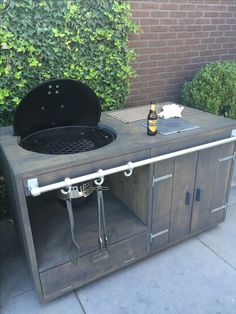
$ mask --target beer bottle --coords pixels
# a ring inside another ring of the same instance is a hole
[[[150,110],[147,119],[147,135],[153,136],[157,134],[157,120],[156,105],[151,103],[150,106]]]

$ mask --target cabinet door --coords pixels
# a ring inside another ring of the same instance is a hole
[[[178,158],[159,162],[155,164],[154,173],[153,202],[152,227],[151,232],[151,250],[159,250],[170,242],[174,242],[186,236],[190,231],[191,213],[194,189],[194,184],[196,167],[197,155],[195,152]]]
[[[230,177],[230,172],[233,160],[234,148],[234,143],[229,143],[199,152],[196,179],[194,200],[192,214],[191,233],[195,233],[224,220],[226,207],[228,186]]]
[[[194,192],[194,185],[196,169],[197,159],[197,153],[192,153],[176,158],[175,162],[174,171],[173,187],[172,204],[171,216],[170,227],[170,242],[174,242],[178,240],[182,239],[187,236],[190,232],[191,217],[192,207]]]

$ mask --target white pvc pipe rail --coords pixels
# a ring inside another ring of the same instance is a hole
[[[236,130],[233,130],[230,138],[223,139],[205,144],[193,147],[170,153],[155,157],[150,158],[135,162],[130,162],[124,165],[123,165],[105,170],[100,169],[96,172],[86,175],[74,178],[72,179],[66,177],[64,181],[62,181],[44,186],[40,187],[34,187],[30,188],[28,184],[30,192],[32,196],[37,196],[43,193],[50,191],[69,187],[76,184],[87,181],[94,180],[97,185],[102,184],[105,176],[121,172],[125,172],[125,175],[128,176],[132,174],[133,169],[160,161],[176,157],[194,152],[199,151],[213,147],[232,142],[236,141]],[[99,181],[94,179],[101,179]]]

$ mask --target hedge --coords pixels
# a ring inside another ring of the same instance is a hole
[[[51,78],[71,78],[80,80],[94,89],[98,96],[103,99],[102,110],[110,110],[120,108],[126,101],[129,91],[129,78],[134,74],[130,62],[134,56],[134,52],[128,48],[128,33],[137,31],[137,27],[131,20],[130,6],[128,2],[109,0],[77,0],[72,1],[66,0],[21,0],[12,2],[10,9],[5,12],[0,12],[0,110],[0,124],[5,125],[11,123],[14,109],[18,104],[21,98],[34,86]]]
[[[205,66],[199,71],[196,74],[192,81],[186,83],[182,91],[182,104],[190,106],[196,108],[218,115],[222,115],[227,116],[231,118],[236,118],[236,63],[232,61],[225,61],[223,62],[214,62],[209,64]]]

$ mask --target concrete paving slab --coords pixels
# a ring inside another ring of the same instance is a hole
[[[193,238],[136,264],[131,267],[108,276],[76,291],[84,309],[87,314],[102,314],[106,313],[119,314],[190,314],[236,314],[236,271],[199,241]]]
[[[1,310],[1,314],[84,314],[84,313],[74,292],[68,294],[46,304],[40,304],[37,299],[37,297],[34,291],[31,291],[15,297],[6,301]]]
[[[201,234],[197,236],[198,239],[226,261],[236,269],[236,205],[231,205],[228,209],[225,222],[219,225],[215,228]]]

